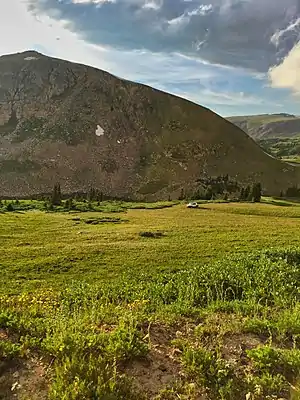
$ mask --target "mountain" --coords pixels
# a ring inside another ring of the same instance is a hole
[[[269,114],[246,116],[229,117],[228,120],[236,125],[247,133],[256,140],[278,138],[292,138],[300,135],[300,117],[288,114],[282,113],[280,114]]]
[[[53,183],[60,182],[63,192],[87,191],[91,185],[111,196],[152,199],[166,198],[168,194],[177,197],[182,189],[193,190],[198,179],[226,174],[242,183],[260,181],[266,191],[274,194],[297,182],[297,170],[292,166],[279,161],[269,156],[243,131],[211,111],[188,101],[143,85],[120,79],[106,72],[90,67],[48,57],[33,51],[0,57],[0,196],[21,196],[52,191]]]

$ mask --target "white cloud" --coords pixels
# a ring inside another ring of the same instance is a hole
[[[269,74],[270,81],[272,86],[276,88],[284,88],[292,90],[295,94],[300,95],[300,41],[291,51],[280,65],[274,67],[270,69]]]
[[[0,41],[0,54],[6,54],[28,50],[34,47],[38,50],[47,52],[49,55],[60,58],[66,58],[71,61],[78,62],[82,62],[105,69],[111,69],[111,64],[105,58],[106,50],[100,46],[90,45],[85,42],[75,33],[67,29],[67,22],[62,21],[58,21],[46,15],[41,15],[35,16],[29,12],[27,7],[31,4],[29,0],[10,0],[0,5],[0,37],[6,39]]]
[[[198,15],[203,15],[203,16],[207,14],[213,10],[213,8],[212,4],[204,5],[202,4],[197,8],[189,12],[188,13],[189,16]]]
[[[34,0],[0,0],[0,36],[6,40],[0,40],[0,55],[34,49],[51,56],[82,63],[107,70],[118,76],[148,84],[160,89],[168,91],[196,102],[210,107],[225,115],[224,107],[250,107],[260,105],[265,105],[271,108],[278,105],[259,99],[260,94],[247,96],[241,93],[234,93],[236,86],[231,88],[229,84],[226,89],[230,93],[215,93],[219,89],[215,84],[220,80],[235,80],[238,74],[246,75],[245,71],[208,62],[178,53],[153,53],[147,50],[131,51],[120,51],[91,44],[84,40],[80,34],[70,30],[69,22],[57,19],[51,14],[39,13],[35,15],[27,9]],[[137,2],[155,11],[158,6],[162,4],[162,0],[125,0],[132,3]],[[192,18],[195,12],[203,13],[210,12],[211,6],[207,4],[204,6],[194,7],[186,14],[187,18]],[[95,2],[100,4],[100,0],[89,0]],[[88,0],[72,0],[84,2]],[[278,77],[273,74],[278,82]]]
[[[248,107],[255,106],[268,106],[274,108],[282,107],[282,104],[279,102],[272,102],[264,99],[258,96],[246,94],[243,92],[227,92],[229,93],[221,92],[216,92],[209,89],[203,89],[200,94],[205,100],[205,104],[210,107],[218,105],[219,106],[223,106],[240,107],[244,106]],[[191,94],[187,92],[181,92],[180,96],[193,101],[198,102],[199,100],[199,95]]]
[[[192,17],[197,16],[204,16],[211,12],[212,12],[213,8],[212,4],[205,5],[201,4],[200,6],[194,9],[189,11],[185,11],[184,13],[177,17],[167,21],[167,23],[169,27],[169,31],[173,32],[177,32],[177,30],[186,27],[190,22]]]
[[[142,7],[143,9],[147,9],[158,10],[160,9],[162,5],[162,1],[161,0],[157,1],[151,0],[150,1],[146,1],[144,5]]]
[[[94,3],[92,4],[114,3],[117,1],[115,0],[73,0],[71,1],[75,4],[85,4]]]
[[[278,47],[280,43],[280,39],[287,33],[289,32],[293,32],[295,35],[299,34],[300,30],[300,18],[297,18],[296,20],[289,24],[286,28],[281,30],[277,30],[272,36],[271,38],[271,42],[277,47]]]

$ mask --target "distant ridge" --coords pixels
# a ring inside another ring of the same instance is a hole
[[[227,119],[231,122],[242,129],[252,137],[255,139],[285,138],[291,138],[300,135],[300,116],[296,116],[292,114],[284,113],[279,113],[277,114],[270,114],[256,115],[244,116],[228,117]]]

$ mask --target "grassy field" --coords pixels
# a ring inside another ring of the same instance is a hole
[[[255,249],[262,249],[274,246],[297,245],[299,241],[300,207],[294,206],[287,202],[282,207],[262,204],[203,204],[198,210],[187,210],[184,205],[167,209],[147,210],[130,210],[120,213],[47,213],[36,211],[24,213],[5,213],[1,215],[0,241],[1,245],[1,290],[7,291],[7,282],[12,292],[17,292],[22,288],[57,286],[63,285],[73,279],[82,279],[90,281],[111,279],[124,272],[137,273],[145,271],[172,271],[198,266],[210,260],[217,259],[229,253],[246,253]],[[148,231],[162,231],[163,237],[158,240],[150,240],[139,236],[139,232]],[[97,224],[85,223],[92,218],[103,218],[104,215],[118,222],[101,222]]]
[[[294,164],[300,164],[300,158],[297,154],[297,156],[292,156],[282,157],[281,159],[286,162]]]
[[[202,203],[198,209],[187,209],[184,204],[167,203],[143,206],[106,203],[98,212],[45,212],[38,209],[0,213],[0,399],[119,399],[237,399],[299,399],[300,357],[300,310],[299,306],[300,284],[300,252],[298,248],[300,229],[300,205],[284,200],[264,199],[262,204],[226,203]]]
[[[250,127],[258,127],[261,125],[276,122],[281,122],[286,121],[295,120],[295,116],[288,116],[272,114],[268,115],[269,114],[263,114],[261,115],[245,116],[229,117],[228,119],[233,123],[245,120],[247,120]]]
[[[288,138],[278,138],[262,139],[258,141],[259,145],[268,153],[275,157],[287,162],[295,163],[299,163],[300,143],[299,135]]]

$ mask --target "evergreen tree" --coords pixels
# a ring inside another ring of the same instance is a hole
[[[292,186],[294,187],[289,187],[286,192],[286,197],[296,198],[299,197],[300,193],[300,191],[297,186]]]
[[[77,192],[76,191],[74,198],[76,202],[80,201],[81,199],[81,197],[79,193]]]
[[[178,199],[179,200],[184,200],[185,198],[184,190],[182,187],[180,195]]]
[[[58,182],[56,185],[55,183],[53,190],[51,200],[51,204],[57,206],[61,204],[61,190],[60,185]]]
[[[254,202],[260,202],[261,200],[262,191],[261,184],[259,183],[255,183],[252,188],[251,195],[251,200]]]
[[[202,198],[203,197],[203,193],[202,195],[199,189],[198,190],[197,189],[191,197],[191,200],[198,200]]]
[[[244,195],[244,199],[248,201],[251,201],[252,197],[251,196],[251,188],[249,185],[245,188]]]
[[[88,202],[92,202],[92,201],[96,200],[96,196],[97,196],[95,188],[91,187],[88,194]]]
[[[100,190],[95,190],[95,199],[97,202],[98,203],[99,203],[103,201],[103,192],[98,191]]]
[[[240,193],[239,199],[242,201],[245,200],[245,190],[242,186]]]
[[[210,200],[213,199],[213,191],[211,186],[207,186],[209,187],[207,188],[205,194],[205,198],[206,200]]]
[[[260,182],[258,183],[257,184],[257,198],[256,196],[257,202],[261,202],[262,192],[262,186]]]
[[[8,203],[6,207],[6,210],[10,212],[15,210],[14,209],[14,208],[12,203]]]
[[[69,210],[73,209],[74,207],[73,200],[74,199],[70,198],[66,200],[65,203],[65,208]]]

